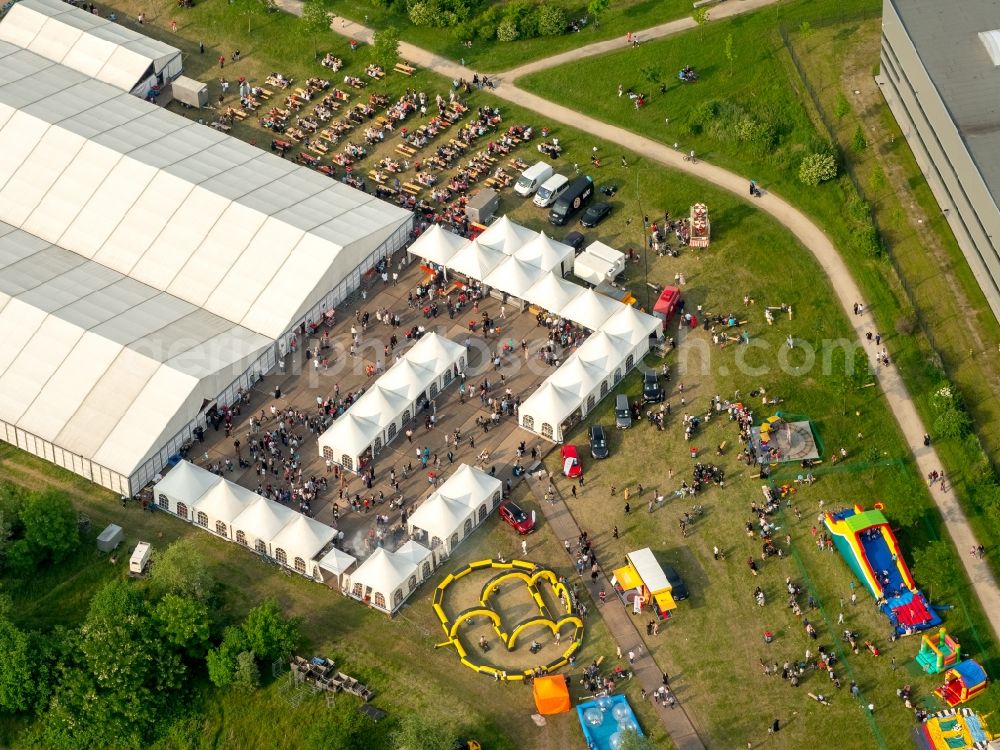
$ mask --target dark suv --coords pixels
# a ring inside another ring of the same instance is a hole
[[[664,401],[664,391],[659,381],[655,371],[649,370],[644,373],[643,390],[643,403],[658,403]]]
[[[589,429],[589,441],[591,454],[594,459],[603,459],[609,457],[609,452],[604,427],[599,424],[593,424]]]

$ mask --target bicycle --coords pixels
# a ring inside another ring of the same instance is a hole
[[[685,162],[697,163],[697,161],[694,150],[688,154],[682,157]]]

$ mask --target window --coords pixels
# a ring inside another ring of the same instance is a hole
[[[454,377],[452,370],[448,368],[443,374],[443,381],[445,385],[450,384]]]
[[[449,549],[453,550],[458,547],[460,540],[457,532],[451,536],[449,543]]]
[[[387,431],[387,441],[393,440],[397,433],[397,427],[395,423],[393,423],[388,426]]]
[[[588,412],[592,410],[596,403],[596,399],[594,395],[590,394],[587,399],[587,408]]]
[[[614,382],[616,385],[621,381],[622,377],[622,373],[621,368],[616,368],[614,375]]]
[[[373,454],[376,454],[381,451],[383,445],[381,437],[376,437],[373,446]]]
[[[176,514],[186,520],[189,518],[188,507],[183,503],[178,503],[177,505]]]
[[[438,395],[439,391],[437,383],[435,382],[430,384],[429,393],[431,399],[435,398]]]
[[[208,524],[208,517],[206,513],[202,512],[198,512],[197,517],[197,524],[207,528]]]
[[[547,423],[542,424],[541,432],[542,436],[549,439],[553,439],[553,428],[551,424]]]
[[[243,546],[247,546],[247,541],[245,533],[241,530],[236,532],[236,542]]]
[[[436,549],[437,547],[441,546],[443,542],[439,537],[436,536],[431,539],[431,545],[432,549]]]
[[[281,548],[275,548],[275,558],[280,564],[287,565],[287,555],[285,551]]]
[[[431,575],[432,571],[431,566],[429,562],[424,562],[422,568],[422,579],[427,580]]]
[[[411,420],[411,414],[409,408],[403,411],[401,420],[404,425]]]
[[[634,365],[634,355],[630,354],[626,359],[625,368],[627,372],[632,369]]]
[[[478,521],[481,523],[486,518],[488,514],[488,510],[486,504],[484,504],[479,507],[478,514]]]
[[[502,493],[498,491],[493,494],[492,503],[493,509],[496,509],[499,505],[501,501],[501,497]]]
[[[258,539],[255,544],[255,550],[259,553],[265,555],[267,554],[267,546],[265,540]]]
[[[533,416],[529,415],[524,415],[522,422],[522,426],[526,429],[534,431],[534,420]]]
[[[328,446],[323,446],[323,457],[326,459],[333,459],[333,453],[332,449]]]
[[[294,562],[294,567],[296,571],[302,574],[306,574],[306,564],[303,558],[299,557],[295,557]]]
[[[363,586],[361,582],[353,584],[352,593],[353,597],[361,598],[363,591]]]
[[[384,595],[380,592],[376,592],[374,595],[374,606],[381,609],[386,610],[386,604]]]
[[[417,586],[417,579],[415,575],[411,575],[408,581],[408,589],[410,593],[416,590]]]
[[[224,537],[228,538],[227,527],[225,523],[221,521],[217,521],[215,528],[217,534]]]
[[[472,531],[474,527],[473,521],[471,518],[467,518],[464,524],[463,536],[468,536]]]
[[[403,600],[403,593],[401,589],[397,589],[393,594],[393,609],[397,608],[401,604]]]
[[[600,395],[602,399],[608,394],[609,388],[607,381],[602,381],[600,391]]]
[[[345,469],[349,471],[353,471],[354,466],[352,458],[348,454],[343,454],[341,458],[341,464]]]
[[[166,495],[161,492],[158,497],[158,504],[161,509],[169,509],[169,503],[168,499]]]

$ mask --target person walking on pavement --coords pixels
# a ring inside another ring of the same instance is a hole
[[[634,664],[635,660],[635,653],[633,650],[629,650],[628,653],[628,657],[630,664]]]
[[[527,543],[526,539],[521,541],[522,554],[525,555],[527,554]]]

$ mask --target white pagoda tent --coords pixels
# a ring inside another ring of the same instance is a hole
[[[523,246],[538,237],[539,233],[527,228],[512,221],[505,215],[498,220],[476,238],[481,245],[501,252],[508,255],[512,255]]]
[[[470,279],[481,281],[508,257],[501,251],[484,246],[477,240],[473,240],[457,251],[448,264],[448,268]]]
[[[193,504],[193,519],[194,523],[226,539],[232,539],[231,526],[234,520],[247,508],[256,502],[261,497],[254,492],[230,481],[225,480],[215,485]]]
[[[379,548],[349,575],[349,596],[388,614],[393,614],[418,587],[417,566],[410,558]]]
[[[559,315],[594,331],[598,330],[611,316],[621,308],[622,304],[591,289],[587,289],[570,301],[563,309],[559,310]]]
[[[191,521],[190,510],[193,504],[215,485],[223,481],[222,477],[186,460],[181,460],[155,485],[154,492],[158,507],[179,516],[185,520]]]
[[[468,243],[466,239],[444,229],[438,224],[433,224],[416,239],[408,249],[409,253],[437,265],[446,266],[455,254]]]
[[[307,577],[322,581],[319,562],[315,559],[324,548],[333,540],[337,533],[335,529],[303,514],[296,513],[294,518],[271,540],[274,557],[279,563]]]
[[[280,532],[298,513],[291,508],[263,497],[259,496],[257,500],[234,519],[231,525],[234,530],[233,539],[238,543],[269,557],[274,557],[271,542]]]
[[[355,557],[335,547],[329,550],[319,561],[321,571],[336,578],[337,584],[337,589],[345,593],[348,585],[349,574],[357,562]],[[328,583],[331,579],[324,575]]]

